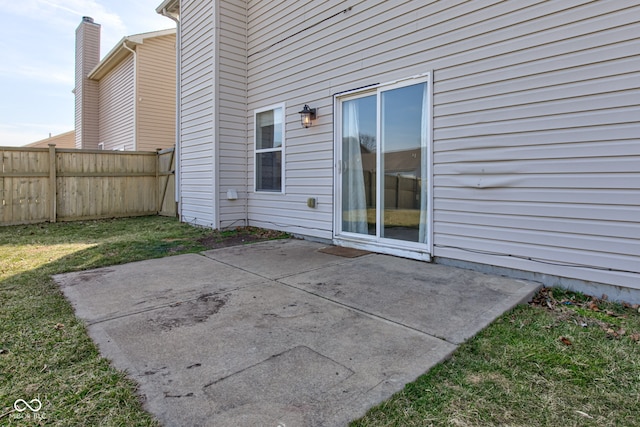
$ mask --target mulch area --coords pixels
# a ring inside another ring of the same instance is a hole
[[[607,296],[603,295],[599,298],[588,295],[567,292],[560,289],[542,288],[529,304],[533,306],[554,312],[557,322],[570,322],[586,328],[595,326],[603,330],[608,339],[620,339],[627,338],[640,344],[640,330],[627,330],[626,320],[631,316],[637,316],[640,312],[640,305],[624,303],[616,304],[609,304]],[[560,338],[567,346],[572,344],[564,336]],[[550,324],[549,329],[554,326]]]
[[[197,241],[208,249],[215,249],[246,244],[251,243],[277,239],[281,239],[291,237],[286,233],[273,230],[267,230],[254,227],[238,227],[234,229],[221,231],[216,230]]]

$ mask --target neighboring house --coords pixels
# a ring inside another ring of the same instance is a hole
[[[36,148],[48,148],[49,144],[55,144],[57,148],[68,148],[72,149],[75,148],[75,131],[70,131],[64,133],[47,138],[25,145],[25,147]]]
[[[124,37],[100,62],[100,26],[88,17],[84,17],[76,32],[76,137],[75,148],[115,150],[153,151],[159,148],[173,147],[175,143],[176,31],[171,29]]]
[[[179,207],[181,220],[215,228],[248,225],[277,229],[343,245],[536,280],[618,298],[640,300],[640,6],[637,2],[591,1],[388,1],[294,1],[165,0],[156,11],[179,19],[180,72],[179,135]],[[317,112],[309,128],[301,127],[301,112],[306,104]]]

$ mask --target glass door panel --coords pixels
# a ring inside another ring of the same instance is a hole
[[[377,151],[376,124],[376,95],[372,95],[342,102],[342,231],[376,236],[377,175],[376,156]]]
[[[407,246],[407,243],[427,244],[428,160],[428,89],[426,81],[418,84],[381,88],[375,93],[341,101],[341,193],[341,231],[369,236],[370,240],[384,240],[385,245]]]
[[[380,237],[391,239],[424,243],[426,238],[426,203],[427,199],[426,152],[426,83],[422,83],[381,92],[380,99],[381,168],[384,178],[381,186],[381,224]]]

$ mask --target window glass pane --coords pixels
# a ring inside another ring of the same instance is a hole
[[[273,151],[275,152],[256,153],[256,190],[261,191],[269,191],[280,192],[282,188],[282,151]]]
[[[381,119],[382,171],[384,175],[381,209],[383,210],[381,237],[416,242],[425,242],[426,222],[426,125],[426,83],[381,92]]]
[[[367,95],[342,101],[340,105],[341,143],[340,188],[342,212],[341,231],[371,236],[366,240],[383,239],[428,244],[429,232],[428,203],[429,197],[429,137],[430,111],[428,83],[421,83],[380,88],[375,95]],[[399,241],[398,246],[408,246]]]
[[[342,229],[347,232],[376,235],[376,154],[377,150],[376,135],[376,95],[345,101],[342,105],[342,157],[343,161],[342,182]]]
[[[283,113],[281,108],[262,112],[256,114],[256,149],[265,149],[276,148],[282,146],[282,129]]]

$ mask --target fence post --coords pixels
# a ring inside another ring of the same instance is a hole
[[[57,215],[56,209],[57,197],[57,190],[56,161],[56,157],[55,144],[48,144],[49,148],[49,188],[48,190],[50,199],[49,214],[50,222],[55,223]]]
[[[161,199],[160,180],[160,155],[161,149],[157,147],[156,152],[156,181],[155,179],[156,187],[157,201],[156,205],[157,209],[157,214],[159,214],[162,208],[162,206],[163,200]]]

